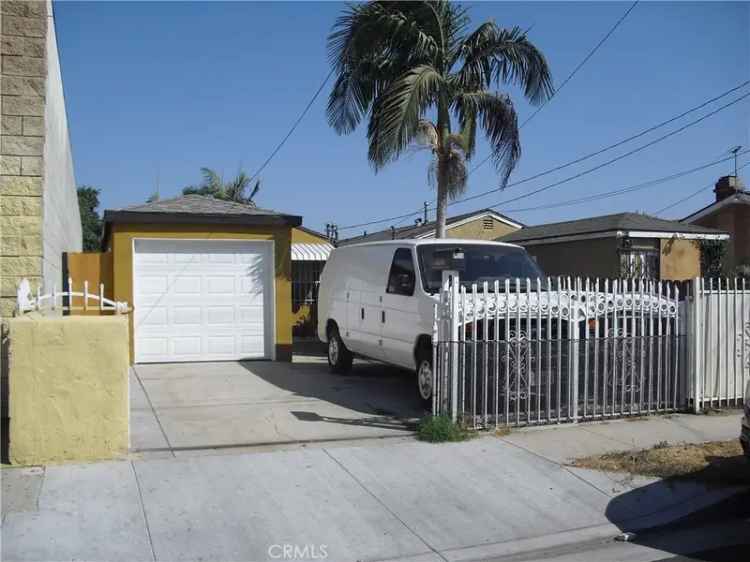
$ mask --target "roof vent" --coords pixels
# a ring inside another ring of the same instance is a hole
[[[494,228],[494,222],[493,218],[489,217],[485,217],[483,220],[483,229],[486,230],[493,230]]]

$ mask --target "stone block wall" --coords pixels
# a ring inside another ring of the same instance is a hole
[[[3,0],[0,4],[0,117],[0,318],[11,316],[15,303],[16,286],[21,278],[28,277],[34,290],[40,284],[50,289],[53,284],[62,287],[62,254],[66,251],[81,251],[81,231],[72,161],[51,2]]]

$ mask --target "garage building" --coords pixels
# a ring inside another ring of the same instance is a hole
[[[301,224],[301,217],[199,195],[183,196],[105,212],[103,247],[111,256],[113,299],[131,303],[131,360],[135,363],[256,359],[290,360],[292,339],[291,274],[291,230]]]

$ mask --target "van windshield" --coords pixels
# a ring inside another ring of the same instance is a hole
[[[503,282],[509,278],[534,278],[542,276],[542,272],[524,249],[504,246],[473,244],[469,245],[447,244],[432,244],[418,246],[417,252],[423,287],[426,292],[435,293],[439,291],[442,281],[442,270],[455,269],[459,271],[459,278],[462,285],[469,286],[474,283],[481,284],[485,281],[493,285],[495,280]]]

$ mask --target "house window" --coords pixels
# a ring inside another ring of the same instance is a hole
[[[626,278],[636,278],[659,279],[660,264],[658,251],[638,249],[620,252],[620,276]]]
[[[486,230],[493,230],[494,228],[494,221],[491,217],[487,217],[483,219],[483,229]]]

